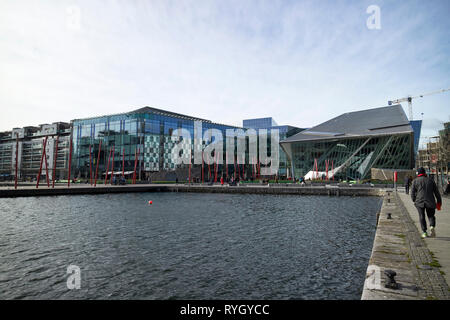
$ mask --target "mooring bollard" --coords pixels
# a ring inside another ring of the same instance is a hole
[[[396,272],[392,270],[385,270],[384,272],[387,277],[385,287],[388,288],[396,290],[400,286],[396,282],[394,278],[396,276]]]

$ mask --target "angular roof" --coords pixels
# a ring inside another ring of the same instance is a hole
[[[376,108],[353,112],[345,113],[339,116],[309,129],[303,131],[284,140],[280,143],[301,141],[320,140],[341,139],[360,136],[364,136],[409,133],[414,132],[401,105],[398,105]]]

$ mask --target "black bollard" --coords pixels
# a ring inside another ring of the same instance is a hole
[[[394,278],[396,276],[396,272],[392,270],[385,270],[384,272],[387,277],[385,287],[388,288],[396,290],[400,286],[396,282]]]

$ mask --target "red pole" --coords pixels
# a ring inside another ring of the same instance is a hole
[[[140,168],[141,168],[140,164],[141,164],[139,160],[140,156],[140,147],[138,147],[137,157],[136,164],[140,163],[139,164],[139,174],[140,172]],[[139,176],[140,181],[141,181],[141,177]],[[136,182],[136,177],[135,179],[135,184]],[[138,173],[137,171],[136,174]]]
[[[108,178],[108,174],[110,161],[111,153],[111,148],[109,152],[107,167],[106,170],[104,183],[105,185],[106,186]]]
[[[137,151],[135,148],[135,162],[134,167],[133,178],[132,183],[135,184],[136,174],[137,158]]]
[[[122,175],[124,178],[124,165],[125,161],[124,163],[125,153],[124,155],[125,151],[125,148],[123,148],[123,152],[122,163]]]
[[[191,163],[189,163],[189,185],[191,182]]]
[[[208,172],[209,170],[208,180],[212,179],[211,178],[211,171],[209,163],[208,165]]]
[[[91,145],[89,145],[89,158],[90,164],[89,162],[90,176],[90,183],[92,186],[92,160],[91,149]]]
[[[202,153],[202,185],[204,182],[204,165],[203,150]]]
[[[72,151],[72,140],[70,137],[69,150],[69,156],[68,173],[68,187],[70,187],[71,170]]]
[[[47,138],[46,136],[43,142],[43,149],[40,164],[40,168],[38,174],[36,188],[38,188],[40,180],[40,178],[42,170],[44,156],[46,155],[45,149]]]
[[[317,158],[314,158],[314,167],[315,174],[314,176],[316,180],[318,177],[318,169],[317,162]]]
[[[226,173],[226,177],[228,180],[228,167],[227,160],[227,156],[225,156],[225,161]]]
[[[101,139],[99,145],[99,149],[98,153],[96,166],[95,177],[95,181],[94,186],[96,186],[97,179],[98,173],[98,168],[99,164],[100,156],[102,141]]]
[[[112,171],[110,182],[111,186],[112,184],[112,182],[114,174],[114,160],[115,146],[113,146],[112,157],[112,167],[111,171]]]
[[[213,168],[213,181],[216,182],[216,165],[217,161],[216,163],[217,159],[216,161],[217,156],[217,152],[215,151],[214,157]]]
[[[53,175],[52,173],[52,188],[54,188],[55,183],[56,169],[57,159],[58,143],[59,137],[57,136],[56,140],[54,156]]]
[[[224,174],[224,166],[222,163],[221,173],[220,171],[220,176],[218,176],[222,179],[224,177],[223,172]],[[219,165],[218,163],[218,167],[219,169]],[[226,158],[225,161],[226,163]],[[222,157],[223,159],[223,156]]]
[[[215,175],[214,182],[217,182],[218,166],[219,153],[217,153],[217,157],[215,165]]]
[[[45,155],[44,159],[45,158],[46,174],[46,180],[48,188],[50,187],[50,184],[48,170],[48,164],[46,152],[45,150]]]
[[[17,189],[18,179],[18,146],[19,146],[18,142],[19,142],[18,134],[16,131],[16,148],[15,171],[15,189]]]

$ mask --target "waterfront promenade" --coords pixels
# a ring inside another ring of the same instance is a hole
[[[380,210],[376,233],[362,296],[362,300],[450,300],[450,290],[448,285],[450,270],[449,252],[450,236],[450,203],[449,199],[444,199],[443,210],[437,213],[437,238],[421,239],[419,229],[418,214],[409,196],[400,190],[396,192],[386,192],[381,210]],[[396,272],[395,280],[398,285],[397,289],[385,288],[389,278],[384,274],[385,270],[392,270]],[[377,285],[375,272],[378,274],[379,283]]]
[[[425,242],[427,246],[432,253],[437,262],[442,266],[441,269],[448,284],[450,284],[450,198],[442,197],[443,202],[441,211],[436,211],[436,238],[426,238]],[[421,231],[418,212],[413,203],[410,196],[399,191],[399,196],[406,208],[418,231]],[[429,229],[429,224],[427,219],[427,224]]]

